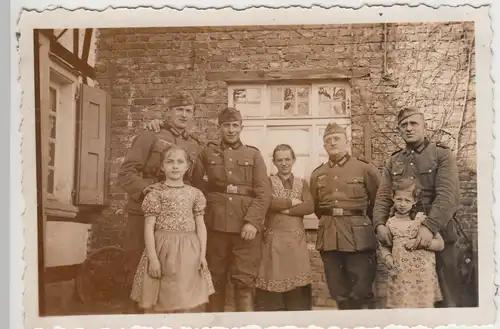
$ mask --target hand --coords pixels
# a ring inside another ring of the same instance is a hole
[[[378,240],[385,246],[392,246],[392,237],[390,232],[386,225],[380,225],[376,227],[377,236]]]
[[[284,209],[286,210],[282,210],[281,213],[284,214],[289,214],[289,209]]]
[[[419,244],[422,248],[427,248],[430,246],[431,242],[434,237],[434,235],[426,226],[422,225],[421,225],[419,229],[419,232],[418,237],[421,240]]]
[[[299,199],[292,199],[291,201],[292,203],[292,207],[299,205],[303,203],[303,201]]]
[[[201,256],[200,259],[200,268],[207,268],[208,266],[208,264],[205,256]]]
[[[254,225],[250,223],[246,223],[243,227],[241,233],[241,237],[246,240],[253,240],[255,237],[257,233],[257,229]]]
[[[161,183],[155,183],[146,187],[143,191],[143,195],[146,195],[150,192],[154,190],[159,190],[161,187]]]
[[[154,259],[149,261],[149,266],[148,271],[150,276],[157,279],[161,278],[161,267],[160,263],[158,259]]]
[[[417,238],[409,240],[405,245],[405,249],[409,251],[413,251],[417,249],[419,247],[421,239],[417,236]]]
[[[164,125],[164,122],[161,120],[157,119],[153,119],[153,120],[149,122],[146,124],[146,128],[149,130],[153,130],[154,132],[158,133]]]
[[[394,268],[394,261],[392,255],[386,255],[385,258],[385,263],[387,267],[389,270],[393,270]]]

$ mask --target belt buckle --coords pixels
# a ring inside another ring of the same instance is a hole
[[[231,184],[228,184],[226,188],[226,192],[229,193],[236,194],[238,191],[238,187]]]
[[[341,208],[332,208],[332,215],[337,216],[342,216],[343,214],[343,209]]]

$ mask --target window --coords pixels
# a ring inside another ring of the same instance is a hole
[[[50,69],[50,79],[48,89],[48,107],[46,117],[48,120],[48,129],[44,131],[47,135],[47,179],[46,190],[49,199],[68,204],[72,204],[72,191],[74,187],[75,136],[76,122],[76,108],[75,95],[78,82],[77,77],[52,62]]]
[[[229,87],[229,105],[239,110],[244,118],[244,127],[241,138],[244,143],[258,147],[265,157],[268,173],[275,173],[276,169],[272,163],[272,153],[276,145],[283,143],[291,145],[295,152],[297,158],[293,173],[308,180],[311,173],[317,166],[326,161],[328,157],[323,148],[323,134],[328,123],[334,121],[346,128],[348,139],[351,140],[350,95],[350,86],[346,80],[326,83],[276,85],[278,84],[260,85],[234,85]]]
[[[233,106],[241,112],[244,119],[244,126],[241,136],[242,142],[259,148],[266,162],[268,174],[273,174],[277,172],[272,162],[272,153],[277,144],[288,144],[293,148],[296,155],[296,160],[293,172],[296,177],[301,177],[309,181],[312,171],[318,166],[328,160],[328,156],[323,147],[323,135],[328,123],[333,121],[346,128],[347,139],[351,142],[351,118],[350,85],[346,80],[325,83],[276,85],[278,84],[258,85],[233,85],[229,87],[228,92],[229,106]],[[319,221],[313,214],[305,218],[304,226],[309,229],[316,229]]]

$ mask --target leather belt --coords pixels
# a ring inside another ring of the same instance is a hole
[[[244,185],[222,184],[209,184],[208,188],[208,192],[220,193],[229,194],[234,194],[247,196],[251,197],[255,197],[256,196],[254,191],[252,187]]]
[[[363,216],[366,214],[365,210],[357,209],[353,209],[333,208],[321,208],[319,209],[319,213],[320,215],[331,216]]]

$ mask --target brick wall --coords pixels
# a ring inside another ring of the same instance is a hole
[[[459,162],[463,205],[458,218],[471,239],[477,229],[475,149],[475,77],[472,41],[474,33],[473,23],[448,23],[444,24],[382,24],[214,28],[144,28],[100,29],[97,46],[97,79],[101,88],[109,91],[112,98],[112,173],[110,181],[112,204],[103,217],[93,225],[90,249],[94,249],[108,245],[121,245],[125,219],[123,208],[127,197],[115,183],[117,171],[134,135],[142,128],[144,120],[160,117],[167,96],[177,90],[190,91],[196,99],[196,121],[191,130],[203,141],[217,138],[215,119],[218,113],[227,103],[227,84],[221,81],[208,81],[205,74],[209,71],[303,69],[334,69],[369,68],[369,76],[352,80],[352,120],[353,154],[365,155],[365,126],[369,127],[371,145],[371,160],[380,167],[391,152],[402,145],[395,132],[395,114],[402,105],[415,105],[425,110],[433,139],[443,140],[456,150]],[[318,280],[314,285],[315,304],[321,306],[332,305],[324,284],[321,261],[315,251],[311,251],[311,258]],[[315,236],[311,232],[311,243]]]

